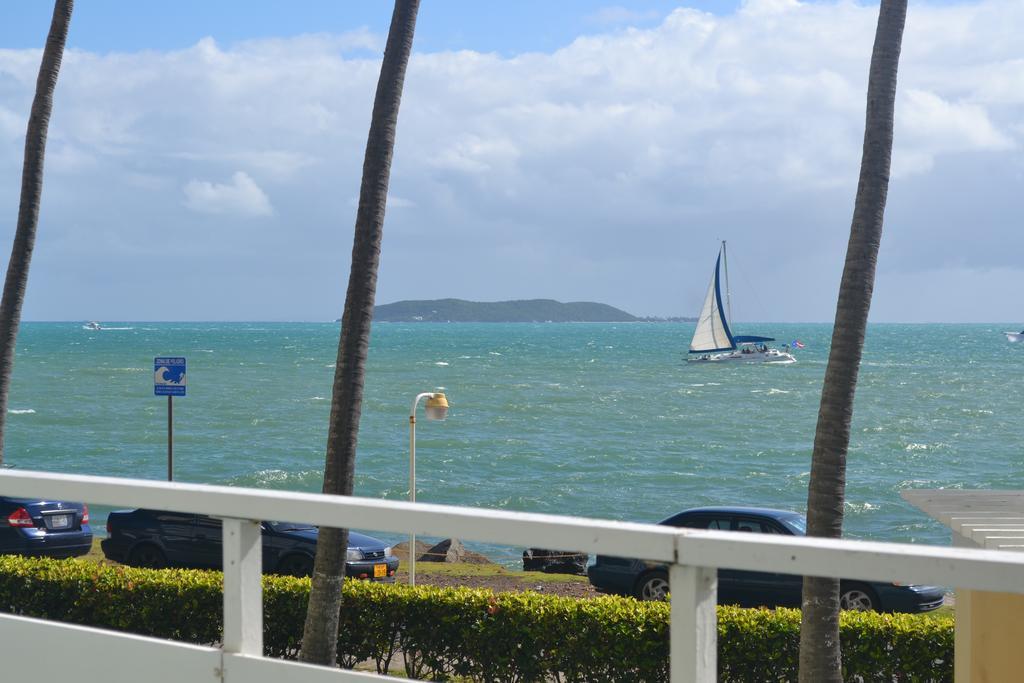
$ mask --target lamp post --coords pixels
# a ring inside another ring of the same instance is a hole
[[[410,434],[409,463],[409,502],[416,502],[415,457],[415,442],[416,408],[421,399],[426,398],[425,409],[425,414],[428,420],[444,420],[447,414],[449,406],[445,394],[437,392],[425,392],[417,395],[413,401],[409,416]],[[415,585],[415,573],[416,551],[415,547],[416,537],[414,532],[410,534],[409,553],[409,585]]]

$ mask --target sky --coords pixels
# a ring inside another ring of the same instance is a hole
[[[831,322],[850,228],[862,147],[867,73],[877,14],[877,3],[785,0],[699,1],[638,0],[620,5],[595,0],[487,2],[423,0],[405,84],[390,183],[377,302],[453,297],[482,301],[535,298],[609,303],[636,315],[695,316],[701,306],[721,239],[727,240],[735,320]],[[342,315],[369,115],[391,12],[389,3],[199,1],[164,3],[82,0],[76,4],[50,126],[40,222],[23,316],[27,320],[332,320]],[[941,1],[910,3],[900,67],[892,174],[871,316],[874,322],[1022,322],[1024,135],[1024,4],[1017,0]],[[17,216],[25,128],[52,6],[37,0],[6,0],[0,12],[0,265],[5,266]]]

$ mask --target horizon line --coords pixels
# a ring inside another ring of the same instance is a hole
[[[319,319],[302,320],[298,319],[254,320],[232,319],[187,319],[153,320],[109,319],[107,323],[156,324],[209,323],[251,324],[311,324],[315,323],[330,324],[339,324],[341,320]],[[521,322],[515,321],[498,322],[490,321],[398,321],[374,320],[375,323],[428,325],[433,324],[574,324],[582,323],[595,324],[649,324],[653,322],[650,318],[684,318],[693,316],[677,316],[673,315],[659,316],[634,316],[641,319],[630,321],[560,321],[556,322],[540,321]],[[959,325],[1000,325],[1014,327],[1021,327],[1020,323],[1005,321],[887,321],[868,321],[869,325],[901,324],[906,325],[932,325],[936,324]],[[806,324],[810,325],[829,324],[834,325],[834,321],[819,321],[807,320],[795,321],[739,320],[732,324],[752,324],[765,325],[780,324],[785,325]],[[21,323],[81,324],[91,322],[87,319],[22,319]],[[695,320],[671,323],[665,319],[664,324],[693,324]]]

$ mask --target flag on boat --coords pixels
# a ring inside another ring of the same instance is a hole
[[[798,340],[794,340],[791,344],[793,347],[802,349],[806,347],[804,344]]]

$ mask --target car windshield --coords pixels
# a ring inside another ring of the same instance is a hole
[[[796,535],[806,535],[806,519],[801,515],[795,515],[788,517],[780,518],[780,522],[782,523]]]
[[[281,532],[285,531],[306,530],[313,530],[317,528],[314,524],[290,522],[270,521],[266,523],[275,531]]]

